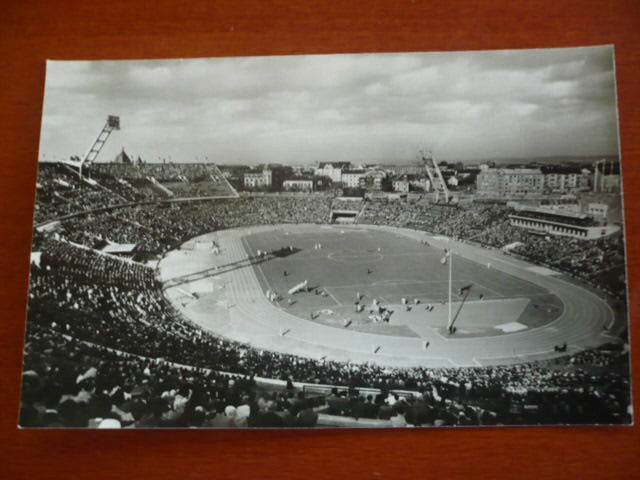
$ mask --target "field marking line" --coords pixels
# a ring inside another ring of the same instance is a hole
[[[437,256],[442,257],[443,254],[439,252],[417,252],[415,253],[389,253],[382,255],[385,256],[389,257],[404,256],[414,256],[412,257],[421,256]]]
[[[335,296],[331,293],[327,287],[324,287],[324,289],[335,302],[340,306],[345,306],[345,305],[338,301]]]
[[[448,284],[448,280],[413,280],[395,279],[390,280],[384,280],[372,283],[371,286],[392,286],[405,285],[420,284],[443,283]],[[459,282],[463,283],[471,280],[463,279],[457,279],[453,282],[455,283]]]
[[[449,339],[444,336],[436,329],[432,327],[431,328],[432,332],[437,336],[441,338],[442,340],[443,341],[448,343],[449,341]]]
[[[391,287],[405,285],[418,284],[416,285],[425,284],[448,284],[448,280],[417,281],[401,280],[395,280],[389,281],[385,280],[376,282],[363,284],[335,285],[329,286],[329,288],[335,288],[333,289],[344,288],[367,287]],[[459,282],[462,283],[472,281],[466,279],[454,280],[454,284]],[[393,283],[387,283],[389,282],[395,282]]]
[[[494,293],[499,299],[507,298],[506,296],[500,293],[493,289],[488,287],[482,283],[478,281],[474,282],[481,287],[489,291]]]

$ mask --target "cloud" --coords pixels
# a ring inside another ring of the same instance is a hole
[[[439,158],[470,159],[498,156],[597,155],[617,152],[617,128],[612,50],[609,46],[571,49],[476,52],[257,57],[146,61],[49,62],[40,150],[49,157],[82,154],[97,135],[108,113],[121,115],[122,130],[112,135],[99,158],[111,160],[122,147],[151,161],[170,156],[175,161],[193,161],[207,157],[220,163],[311,162],[334,158],[355,161],[412,161],[419,146],[437,146]]]

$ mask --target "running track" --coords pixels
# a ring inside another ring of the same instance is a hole
[[[510,364],[555,357],[554,346],[567,342],[569,354],[613,341],[603,329],[614,322],[614,313],[605,301],[590,291],[551,275],[542,275],[529,270],[532,265],[497,252],[462,243],[454,243],[454,253],[482,264],[491,263],[493,268],[532,282],[556,294],[565,305],[561,317],[544,326],[499,336],[468,338],[444,337],[434,331],[427,349],[423,348],[425,339],[371,334],[323,325],[289,314],[267,300],[256,275],[262,275],[261,271],[252,267],[242,241],[244,235],[281,228],[296,229],[296,225],[241,228],[216,232],[198,237],[203,243],[215,237],[224,254],[217,256],[202,250],[170,252],[159,264],[160,279],[165,281],[165,295],[183,314],[202,327],[226,338],[249,343],[257,348],[314,358],[358,363],[369,362],[387,366],[460,367]],[[216,271],[214,282],[219,285],[215,305],[208,294],[185,301],[184,292],[189,290],[189,283],[207,281],[207,273],[198,274],[215,266],[236,262],[238,268]],[[453,245],[440,237],[425,237],[424,232],[388,227],[367,226],[362,228],[379,228],[421,241],[426,238],[432,246],[443,247]],[[187,243],[194,244],[194,238]]]

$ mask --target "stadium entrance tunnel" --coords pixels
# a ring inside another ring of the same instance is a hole
[[[342,224],[354,224],[358,214],[358,211],[352,210],[331,210],[331,223]]]

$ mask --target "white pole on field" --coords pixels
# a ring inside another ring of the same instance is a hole
[[[449,274],[448,297],[448,330],[450,330],[452,325],[452,274],[453,254],[451,248],[449,251]]]

